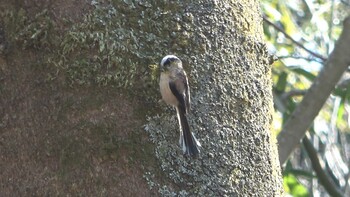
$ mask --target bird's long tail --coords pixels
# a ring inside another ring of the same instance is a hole
[[[177,112],[177,115],[180,127],[182,131],[182,133],[180,130],[180,137],[179,141],[180,145],[182,148],[183,152],[185,155],[194,156],[194,157],[198,155],[200,151],[199,148],[201,145],[199,142],[190,130],[190,128],[186,117],[185,110],[178,107],[176,108]]]

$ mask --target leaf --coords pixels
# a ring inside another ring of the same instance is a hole
[[[297,67],[289,67],[289,68],[291,71],[301,75],[305,77],[311,81],[313,81],[316,77],[315,75],[310,72],[307,71],[301,68]]]
[[[291,174],[287,174],[289,175],[283,177],[283,185],[286,192],[290,194],[294,197],[308,197],[309,195],[307,188],[301,184],[300,183],[294,175],[290,173]]]
[[[338,109],[337,114],[336,124],[338,129],[342,130],[347,128],[348,126],[347,120],[346,119],[344,115],[346,110],[345,109],[345,108],[349,102],[350,98],[350,87],[345,88],[347,89],[341,88],[336,88],[333,92],[334,95],[341,97],[341,101]]]
[[[278,80],[276,86],[276,90],[279,92],[284,92],[286,88],[287,82],[287,78],[288,74],[287,73],[283,71],[278,77]]]
[[[312,172],[304,170],[298,169],[291,169],[289,172],[294,175],[297,176],[302,176],[308,178],[315,178],[318,176],[315,176]]]
[[[278,9],[277,11],[276,5],[270,4],[272,3],[263,2],[262,6],[263,6],[264,13],[270,18],[276,21],[279,21],[281,19],[282,15],[279,11]]]

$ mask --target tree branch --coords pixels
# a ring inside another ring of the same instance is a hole
[[[350,63],[349,47],[350,45],[350,17],[347,17],[344,22],[344,27],[342,33],[339,38],[332,53],[330,55],[324,67],[320,72],[301,102],[293,112],[289,119],[288,119],[278,137],[280,161],[282,165],[286,161],[290,154],[299,143],[304,136],[306,131],[320,110],[342,75]]]
[[[316,172],[318,179],[330,196],[337,197],[342,197],[343,195],[342,193],[337,187],[331,179],[326,173],[324,170],[324,169],[321,164],[321,160],[320,160],[317,152],[308,138],[305,136],[302,141],[305,148],[311,161],[313,169]]]
[[[300,43],[294,39],[289,35],[281,28],[279,27],[268,19],[267,18],[266,16],[263,16],[263,20],[267,23],[273,27],[277,30],[284,34],[286,38],[290,39],[290,40],[298,46],[306,51],[315,57],[316,57],[322,60],[322,61],[326,61],[326,58],[321,55],[314,52],[308,49]]]
[[[281,96],[281,100],[285,101],[287,99],[290,97],[297,96],[301,96],[305,95],[306,91],[307,90],[303,90],[296,89],[289,91],[282,94]]]
[[[284,59],[290,59],[288,58],[293,59],[302,59],[308,61],[312,61],[320,63],[323,63],[323,61],[319,60],[320,59],[306,57],[300,56],[293,56],[289,55],[287,56],[278,56],[278,57],[279,60]]]

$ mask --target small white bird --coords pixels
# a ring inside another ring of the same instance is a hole
[[[182,147],[184,155],[197,156],[200,152],[199,148],[201,145],[190,130],[186,115],[189,113],[190,107],[190,93],[188,79],[186,74],[182,66],[182,61],[177,57],[173,55],[167,55],[161,60],[160,67],[161,72],[159,85],[162,98],[166,103],[175,107],[177,112],[177,115],[180,127],[180,138],[179,142]]]

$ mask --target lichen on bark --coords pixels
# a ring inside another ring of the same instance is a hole
[[[144,127],[155,146],[154,154],[159,162],[159,166],[145,167],[144,177],[151,189],[159,191],[161,195],[233,196],[279,196],[282,191],[278,161],[270,131],[272,104],[270,72],[266,48],[263,42],[259,3],[255,1],[236,2],[227,0],[221,1],[208,0],[192,1],[91,1],[88,11],[77,20],[59,21],[64,28],[59,30],[56,21],[49,21],[53,15],[52,10],[44,11],[33,17],[28,17],[26,11],[21,9],[5,14],[8,19],[16,19],[5,24],[8,31],[17,22],[11,38],[18,46],[34,48],[35,54],[45,54],[38,58],[48,75],[49,81],[63,81],[74,88],[77,84],[82,87],[109,86],[108,91],[100,93],[102,110],[95,102],[79,106],[84,95],[75,100],[75,92],[53,98],[50,94],[47,98],[60,100],[52,104],[59,121],[49,119],[60,127],[64,121],[75,129],[75,121],[81,124],[75,138],[71,138],[71,133],[62,130],[64,138],[57,132],[53,133],[59,138],[67,139],[71,147],[57,157],[63,162],[74,156],[71,152],[76,148],[83,161],[94,167],[89,161],[89,155],[82,155],[91,147],[91,140],[107,146],[102,139],[113,141],[110,136],[115,132],[127,135],[125,131],[133,130],[135,125],[108,111],[111,107],[121,115],[128,110],[149,116]],[[174,109],[156,103],[160,96],[158,90],[156,66],[161,58],[168,54],[174,54],[180,57],[189,76],[192,99],[192,108],[189,118],[191,127],[202,144],[201,154],[198,159],[191,160],[183,157],[178,144],[178,127]],[[152,149],[139,148],[140,142],[134,144],[134,139],[125,137],[110,148],[113,154],[120,153],[118,149],[126,148],[123,159],[128,161],[136,158],[128,152],[139,154]],[[81,108],[72,118],[71,109],[61,110],[61,104],[65,105],[71,98],[75,105]],[[87,140],[76,146],[81,141],[80,132],[87,130],[93,133],[100,129],[101,137],[84,136]],[[95,129],[83,122],[91,119],[103,127]],[[123,122],[130,123],[114,132],[115,127],[105,127],[111,124],[123,125]],[[98,191],[104,192],[103,181],[109,179],[99,178]],[[95,99],[95,89],[86,96]],[[45,87],[42,94],[56,93],[55,88],[47,93]],[[58,147],[65,149],[64,143],[56,142]],[[47,117],[44,112],[42,116],[34,116],[39,120]],[[129,113],[127,119],[140,118]],[[101,158],[99,153],[93,153],[97,161]],[[81,188],[85,184],[72,181]],[[93,143],[95,150],[102,148]],[[56,35],[54,39],[50,39],[49,35]],[[136,98],[139,102],[128,102]],[[50,144],[57,141],[50,138]],[[104,176],[110,175],[106,169]],[[112,119],[107,121],[100,116]],[[39,99],[33,96],[33,102]],[[93,169],[97,176],[101,174]],[[58,115],[65,117],[62,121]],[[76,178],[71,174],[68,178]],[[30,71],[35,69],[25,67]],[[116,101],[110,101],[116,96]],[[57,37],[58,32],[63,34]],[[91,118],[85,114],[90,113]]]
[[[180,35],[190,35],[186,41],[183,51],[176,53],[185,61],[185,68],[189,71],[192,100],[192,109],[189,118],[192,129],[203,145],[200,157],[193,160],[182,157],[177,143],[178,129],[174,110],[166,110],[157,116],[151,117],[145,128],[150,134],[152,141],[157,144],[156,155],[161,163],[161,167],[168,175],[181,189],[174,189],[170,186],[165,187],[170,191],[177,193],[185,189],[188,193],[200,196],[252,196],[256,195],[275,196],[281,196],[283,190],[281,184],[280,171],[276,153],[275,141],[271,139],[270,126],[272,119],[272,111],[271,76],[267,50],[263,40],[259,4],[253,0],[244,3],[229,1],[197,1],[178,4],[183,8],[174,10],[172,16],[182,16],[180,20]]]

